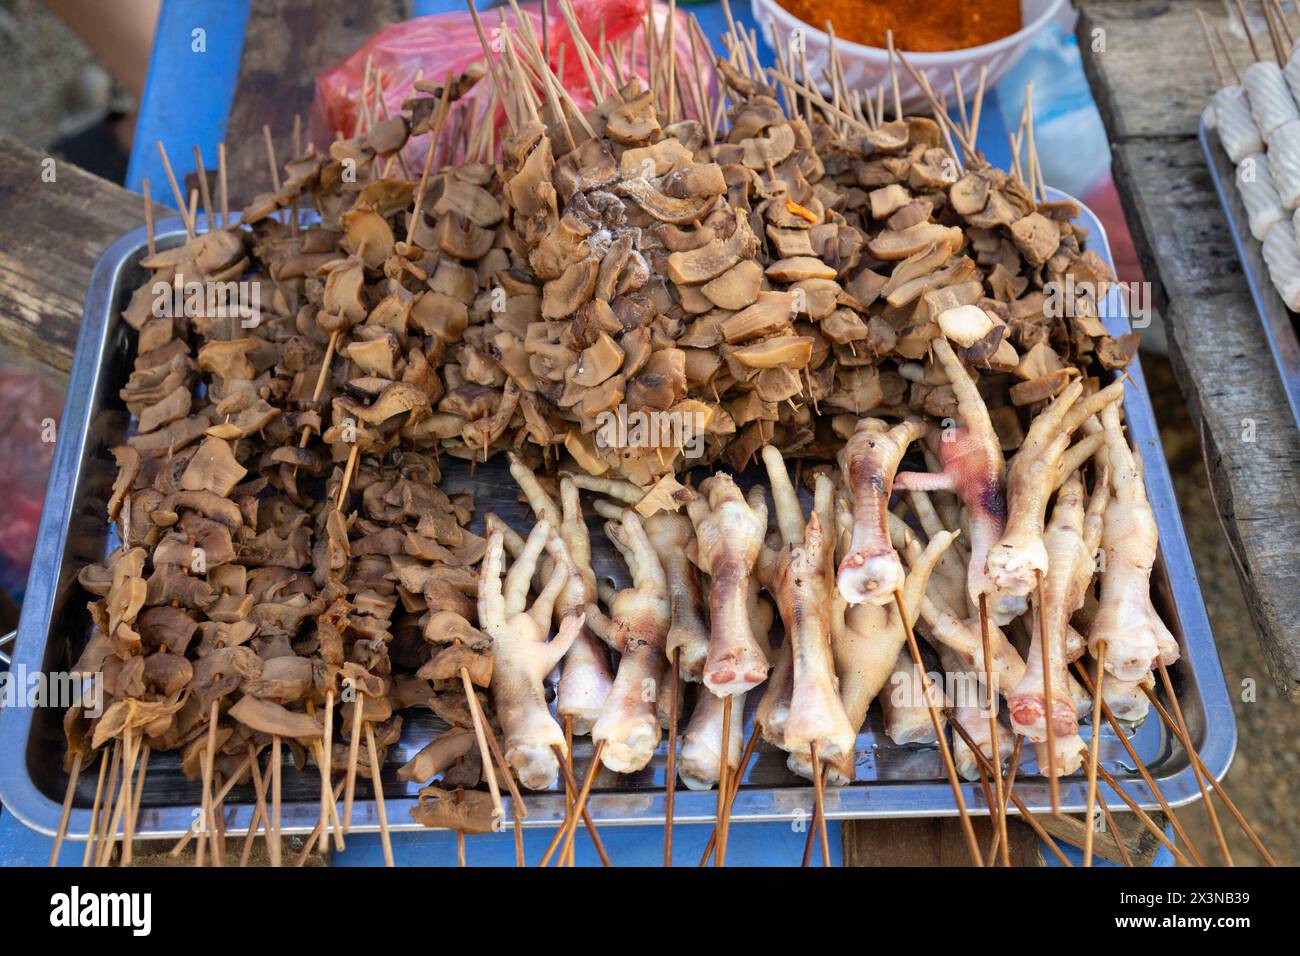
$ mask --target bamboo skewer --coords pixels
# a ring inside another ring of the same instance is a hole
[[[1202,766],[1198,760],[1191,759],[1190,754],[1195,749],[1190,738],[1180,705],[1163,661],[1158,659],[1157,664],[1163,686],[1172,706],[1177,725],[1170,723],[1170,729],[1188,753],[1193,770],[1212,829],[1227,866],[1231,867],[1235,865],[1204,780],[1209,774],[1202,775]],[[1143,688],[1149,697],[1155,698],[1148,688]]]
[[[240,859],[239,866],[244,868],[247,864],[260,822],[265,828],[269,850],[269,814],[266,803],[267,792],[271,776],[262,777],[256,751],[251,743],[248,746],[250,761],[250,772],[253,781],[256,799],[256,808],[246,836]]]
[[[268,835],[270,860],[273,867],[280,867],[282,862],[281,824],[282,794],[282,768],[281,739],[279,735],[273,735],[271,747],[271,815]]]
[[[372,784],[380,827],[381,844],[386,867],[391,868],[395,866],[388,825],[378,756],[373,727],[373,722],[367,721],[365,725]],[[278,829],[278,807],[277,809],[277,831]]]
[[[822,765],[818,752],[816,741],[811,741],[810,750],[813,778],[814,796],[821,852],[824,867],[830,867],[830,856],[824,792],[825,786],[825,779]]]
[[[217,725],[219,714],[219,700],[214,699],[209,708],[207,738],[203,755],[201,782],[202,789],[201,804],[202,838],[196,852],[195,865],[201,868],[204,864],[206,851],[205,843],[212,828],[211,809],[211,783],[215,754]]]
[[[717,836],[715,847],[714,867],[725,866],[728,823],[726,811],[727,804],[730,740],[731,736],[732,700],[731,694],[723,698],[722,730],[717,791],[717,808],[715,822],[715,832]]]
[[[921,673],[927,708],[957,808],[968,847],[974,865],[983,867],[983,861],[962,792],[951,750],[948,744],[939,716],[939,712],[932,699],[933,687],[926,673],[914,632],[903,605],[901,595],[896,592],[894,596],[897,610],[904,629],[907,643],[913,662]]]
[[[1073,868],[1073,864],[1060,849],[1056,842],[1042,827],[1030,812],[1019,796],[1009,789],[1008,796],[1020,811],[1021,818],[1048,847],[1064,866]],[[950,723],[957,734],[961,736],[972,752],[978,764],[987,769],[990,763],[988,759],[961,725],[949,713]]]
[[[143,195],[144,199],[147,245],[148,252],[150,256],[156,255],[156,246],[154,220],[149,179],[146,177],[143,181]]]
[[[561,849],[561,857],[568,853],[576,833],[577,822],[585,811],[585,806],[592,786],[599,769],[605,741],[601,740],[595,746],[587,776],[578,794],[573,815],[565,823],[557,834],[559,841],[553,841],[552,846],[539,864],[543,867],[547,866],[558,842]]]
[[[1006,803],[1003,791],[1003,779],[998,721],[997,716],[999,696],[999,688],[994,686],[986,595],[981,592],[978,604],[980,622],[986,691],[989,703],[989,726],[994,768],[994,779],[996,798],[996,817],[994,824],[1001,837],[1001,853],[1003,866],[1010,867],[1007,833],[1007,816]],[[1052,716],[1048,713],[1049,722]]]
[[[305,841],[302,848],[294,861],[293,866],[299,868],[304,866],[311,853],[312,848],[316,845],[317,839],[326,829],[323,819],[318,819],[314,829]],[[341,780],[333,789],[332,794],[334,801],[338,800],[345,783]]]
[[[1053,690],[1051,677],[1050,648],[1047,632],[1046,611],[1041,572],[1036,572],[1037,579],[1036,592],[1037,618],[1039,629],[1044,697],[1047,709],[1045,723],[1048,782],[1052,816],[1058,816],[1060,812],[1059,793],[1059,784],[1057,772],[1054,723],[1052,719]]]
[[[171,165],[164,145],[161,140],[157,140],[156,144],[167,178],[172,189],[178,211],[183,219],[188,239],[193,240],[195,236],[194,224],[187,214],[187,205],[185,197],[180,188]]]
[[[1012,791],[1016,780],[1024,740],[1024,736],[1016,735],[1015,742],[1005,781],[1005,787],[1000,796],[1004,808],[1010,800]],[[985,865],[991,867],[995,864],[1002,841],[1006,838],[1006,830],[1005,825],[995,831],[987,856]]]
[[[208,232],[214,230],[214,222],[213,209],[205,167],[199,147],[196,144],[193,148],[195,163],[195,170],[199,183],[199,189]]]
[[[122,823],[125,811],[131,806],[131,782],[141,743],[138,739],[133,741],[131,727],[128,725],[124,732],[123,747],[122,778],[114,805],[108,832],[108,842],[104,844],[100,851],[98,866],[106,866],[111,863],[113,851],[117,844],[119,824]]]
[[[1219,795],[1224,804],[1267,865],[1274,867],[1278,865],[1275,859],[1267,849],[1226,792],[1221,783],[1210,774],[1195,749],[1180,739],[1192,763],[1199,767],[1211,786]],[[1151,690],[1144,688],[1144,692],[1161,718],[1174,734],[1178,736],[1177,726],[1170,715]]]
[[[58,857],[65,839],[73,800],[82,767],[83,756],[79,749],[74,755],[73,763],[70,769],[69,780],[61,810],[60,820],[51,852],[48,865],[52,867],[57,865]]]
[[[461,667],[460,675],[472,718],[481,759],[491,795],[493,806],[493,817],[495,821],[504,821],[504,811],[492,758],[486,738],[489,732],[486,717],[482,712],[467,667]]]
[[[345,834],[350,832],[352,817],[359,750],[365,699],[362,691],[358,685],[355,690],[349,747],[349,754],[344,801],[344,818],[343,829]]]
[[[128,866],[132,864],[136,826],[143,792],[143,786],[151,749],[146,742],[140,748],[140,760],[137,779],[131,790],[127,804],[124,827],[123,850],[121,865]]]
[[[231,221],[229,207],[228,182],[226,167],[226,149],[223,141],[218,146],[218,184],[221,213],[221,228],[225,229],[231,227]]]
[[[1168,838],[1161,827],[1155,823],[1123,789],[1105,769],[1099,766],[1098,771],[1099,776],[1118,794],[1123,801],[1152,835],[1171,852],[1178,863],[1184,866],[1191,866],[1190,862]]]
[[[1094,813],[1097,796],[1097,776],[1100,740],[1102,731],[1101,716],[1102,691],[1105,671],[1103,665],[1107,644],[1102,640],[1098,645],[1098,653],[1095,668],[1095,685],[1093,690],[1092,713],[1089,751],[1087,769],[1087,796],[1085,818],[1084,856],[1083,861],[1085,867],[1091,867],[1093,850]],[[1051,716],[1050,712],[1047,718],[1050,722]]]
[[[727,811],[729,815],[738,793],[761,732],[761,724],[755,720],[753,729],[740,761],[737,773],[734,778],[727,800]],[[717,834],[715,829],[710,835],[698,867],[705,867],[715,848]]]
[[[672,845],[676,783],[676,760],[680,694],[680,660],[681,648],[676,647],[672,658],[670,699],[669,730],[667,749],[667,761],[665,771],[665,802],[664,855],[663,866],[672,867]]]
[[[591,817],[588,810],[584,807],[581,811],[581,819],[586,828],[603,866],[608,867],[612,864],[595,823]],[[571,760],[560,759],[560,766],[565,783],[566,791],[573,795],[568,798],[571,805],[576,798],[578,790],[573,774]],[[572,852],[570,852],[569,865],[572,865]],[[566,811],[566,823],[569,817]],[[557,754],[557,758],[564,755]]]
[[[107,752],[102,752],[100,767],[94,800],[92,806],[92,812],[82,864],[83,868],[90,866],[98,828],[101,809],[101,800],[104,789],[105,778],[110,760]]]
[[[109,823],[113,808],[114,796],[117,790],[118,776],[121,769],[122,755],[121,738],[114,741],[113,755],[110,767],[107,787],[104,793],[108,803],[102,807],[98,828],[97,844],[92,864],[95,868],[101,865],[102,848],[108,837]]]
[[[1235,6],[1239,16],[1242,28],[1252,53],[1255,62],[1260,62],[1261,58],[1248,22],[1241,0],[1234,0]]]
[[[1101,705],[1102,713],[1144,781],[1159,803],[1179,839],[1182,843],[1197,866],[1204,866],[1205,862],[1187,834],[1150,773],[1145,763],[1135,750],[1126,734],[1103,697]],[[1081,662],[1075,661],[1075,670],[1088,693],[1093,693],[1094,683]]]

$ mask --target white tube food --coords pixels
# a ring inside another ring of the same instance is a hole
[[[1267,154],[1271,177],[1283,208],[1288,211],[1300,207],[1300,118],[1284,124],[1267,136]]]
[[[1273,224],[1287,218],[1271,174],[1269,158],[1262,153],[1248,156],[1238,165],[1235,178],[1238,190],[1248,214],[1251,232],[1256,239],[1262,241]]]
[[[1300,48],[1293,50],[1283,71],[1284,78],[1295,101],[1300,105]]]
[[[1249,102],[1245,91],[1240,85],[1232,84],[1217,91],[1213,99],[1214,124],[1225,150],[1232,161],[1239,164],[1246,156],[1263,151],[1263,139],[1251,114]]]
[[[1288,121],[1300,119],[1300,112],[1283,77],[1280,67],[1273,61],[1260,61],[1250,65],[1243,73],[1243,84],[1247,93],[1252,116],[1261,135],[1266,139],[1276,129]]]
[[[1279,222],[1272,227],[1263,242],[1263,255],[1275,287],[1287,306],[1293,311],[1300,311],[1300,248],[1297,244],[1293,227],[1289,222]]]

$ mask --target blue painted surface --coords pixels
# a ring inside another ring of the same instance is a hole
[[[127,188],[138,191],[147,176],[155,196],[170,204],[170,193],[154,141],[162,139],[179,174],[192,167],[192,145],[199,144],[206,165],[214,168],[232,102],[248,12],[248,1],[164,0],[128,174]],[[1071,36],[1058,29],[1041,38],[1029,60],[1000,83],[986,101],[979,145],[993,164],[1005,168],[1010,158],[1003,102],[1013,111],[1012,124],[1019,118],[1020,90],[1031,71],[1035,76],[1052,67],[1053,46],[1069,62],[1072,75],[1057,79],[1073,94],[1086,87]],[[728,865],[798,866],[807,834],[793,832],[787,823],[733,825],[728,852]],[[662,860],[662,827],[606,827],[600,832],[615,865],[659,866]],[[45,865],[52,840],[27,829],[10,814],[0,811],[0,865]],[[393,836],[395,858],[400,865],[456,865],[455,838],[444,831],[399,834]],[[515,864],[513,834],[468,837],[467,861],[470,866],[510,866]],[[383,865],[378,836],[358,835],[348,839],[348,850],[334,859],[338,866]],[[675,859],[680,866],[697,863],[712,828],[681,826],[675,830]],[[706,35],[714,38],[727,30],[721,3],[702,3],[685,8],[698,17]],[[465,10],[463,0],[412,0],[415,16]],[[528,830],[525,835],[526,858],[535,864],[550,842],[551,831]],[[584,832],[576,842],[579,865],[600,865]],[[61,865],[80,865],[82,846],[72,843],[61,852]],[[736,19],[747,27],[755,27],[747,2],[732,4]],[[839,827],[832,823],[829,834],[833,863],[841,863]],[[193,29],[205,29],[205,53],[192,52]],[[1173,865],[1170,855],[1162,847],[1156,865]],[[759,51],[766,65],[770,65],[771,51],[761,42]],[[1082,853],[1066,847],[1065,852],[1078,864]],[[1091,106],[1070,101],[1071,109]],[[1048,854],[1050,865],[1060,864]]]
[[[178,178],[193,167],[193,145],[199,145],[207,169],[217,168],[217,144],[223,140],[233,99],[249,6],[248,0],[164,0],[157,28],[146,88],[142,99],[125,186],[139,193],[144,177],[150,180],[152,197],[169,205],[175,205],[155,143],[161,139]],[[204,30],[205,52],[194,52],[194,30]]]
[[[728,839],[727,866],[800,866],[807,833],[793,831],[788,823],[733,825]],[[600,827],[601,839],[614,866],[661,867],[663,858],[663,828],[658,826]],[[456,840],[446,830],[426,833],[393,834],[393,855],[398,866],[456,866]],[[513,832],[466,837],[466,865],[512,867],[516,861]],[[674,828],[674,865],[697,866],[713,827],[696,825]],[[383,856],[379,836],[367,834],[347,838],[347,851],[334,857],[334,866],[383,866]],[[525,830],[524,844],[526,865],[537,866],[548,847],[554,831]],[[575,841],[575,861],[578,866],[601,866],[600,861],[584,830]],[[839,827],[833,823],[827,827],[832,861],[836,867],[842,862]],[[814,846],[813,865],[820,865],[820,851]]]

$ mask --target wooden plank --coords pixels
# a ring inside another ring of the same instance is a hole
[[[101,253],[114,240],[145,222],[142,198],[64,161],[54,163],[54,183],[42,180],[43,163],[49,156],[0,136],[0,341],[4,347],[66,374],[70,368],[90,276]],[[175,214],[155,204],[157,218]]]
[[[1295,560],[1300,527],[1300,431],[1289,416],[1284,393],[1195,134],[1197,119],[1213,87],[1194,11],[1199,7],[1228,34],[1222,6],[1209,0],[1181,4],[1080,0],[1079,35],[1085,66],[1112,141],[1113,169],[1128,221],[1156,307],[1165,318],[1172,364],[1206,452],[1211,489],[1270,671],[1281,691],[1300,702],[1300,562]],[[1243,43],[1228,39],[1239,69],[1249,60]],[[1107,38],[1104,52],[1094,51],[1088,43],[1097,29]],[[1186,88],[1175,96],[1169,94],[1173,83]],[[1199,68],[1189,61],[1202,56]]]
[[[1121,801],[1113,800],[1120,812],[1116,812],[1116,806],[1110,806],[1116,827],[1114,831],[1098,832],[1094,834],[1094,856],[1123,865],[1123,857],[1118,848],[1121,841],[1135,867],[1145,867],[1151,865],[1161,845],[1157,839],[1135,815],[1125,809]],[[1081,850],[1087,833],[1082,816],[1062,815],[1055,818],[1045,814],[1037,816],[1036,821],[1060,843],[1067,843]],[[1161,812],[1150,812],[1149,816],[1156,825],[1164,828],[1167,818]]]
[[[969,866],[971,862],[960,820],[951,817],[916,818],[844,821],[841,825],[843,861],[845,867],[901,866],[906,867]],[[1012,866],[1044,866],[1043,854],[1049,852],[1028,826],[1013,817],[1008,819],[1009,852]],[[979,845],[986,850],[991,844],[993,830],[987,817],[974,817],[973,822]]]
[[[337,0],[252,0],[232,109],[226,135],[230,197],[233,205],[243,205],[258,193],[272,189],[262,130],[263,124],[270,127],[281,163],[289,158],[289,143],[295,114],[302,116],[305,125],[314,95],[316,74],[355,51],[366,39],[385,26],[409,16],[410,0],[370,0],[360,3]]]
[[[1210,19],[1224,25],[1222,0],[1171,3],[1166,0],[1083,0],[1077,4],[1080,16],[1077,32],[1085,69],[1112,140],[1139,137],[1195,136],[1201,112],[1217,87],[1196,16],[1198,7]],[[1248,47],[1225,29],[1225,39],[1239,70],[1251,61]]]

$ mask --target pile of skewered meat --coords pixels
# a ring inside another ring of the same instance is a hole
[[[1014,731],[1055,752],[1039,760],[1064,774],[1079,766],[1079,690],[1065,667],[1087,653],[1103,661],[1113,710],[1138,719],[1146,701],[1132,689],[1178,650],[1151,605],[1148,582],[1157,542],[1139,465],[1121,430],[1121,383],[1103,386],[1096,376],[1127,364],[1134,343],[1109,336],[1089,290],[1055,313],[1047,288],[1104,289],[1113,277],[1074,224],[1077,207],[1045,198],[1032,175],[992,169],[970,145],[978,128],[886,112],[832,80],[834,104],[794,77],[787,50],[769,75],[758,68],[754,38],[733,33],[714,77],[682,77],[660,62],[656,90],[631,80],[633,49],[569,49],[586,68],[596,107],[577,112],[525,24],[512,34],[502,19],[501,56],[323,151],[302,151],[240,218],[143,260],[151,276],[122,315],[138,336],[134,370],[121,396],[139,426],[113,454],[120,469],[106,508],[123,545],[84,573],[94,630],[77,669],[104,672],[109,705],[101,718],[68,713],[70,756],[119,740],[126,769],[143,747],[182,752],[184,770],[219,804],[216,780],[260,779],[258,754],[271,743],[277,825],[281,742],[322,775],[322,836],[341,833],[333,776],[375,776],[402,727],[401,710],[424,706],[451,725],[398,774],[429,787],[417,820],[469,829],[461,789],[495,774],[484,740],[502,739],[500,767],[531,790],[556,786],[574,735],[591,735],[608,770],[633,773],[651,760],[680,680],[697,686],[678,765],[687,787],[711,787],[739,770],[744,695],[755,692],[761,733],[805,776],[823,759],[837,784],[853,780],[855,737],[878,696],[894,740],[933,742],[924,683],[904,640],[914,623],[947,671],[977,671],[991,695],[1007,697]],[[393,165],[410,135],[439,135],[450,102],[486,72],[510,127],[498,150],[492,125],[462,131],[465,162],[406,178]],[[516,530],[490,513],[473,533],[474,501],[439,491],[441,453],[477,462],[505,454],[538,523]],[[154,315],[153,283],[256,281],[264,307],[230,317]],[[690,415],[706,431],[702,456],[687,458],[680,432],[635,448],[600,441],[601,415],[618,410]],[[592,572],[583,491],[627,565],[632,586],[614,592]],[[758,457],[768,472],[776,531],[760,484],[744,494],[730,475]],[[962,705],[952,712],[993,755],[989,721]],[[814,494],[806,515],[786,460],[793,459]],[[310,204],[320,221],[302,225],[298,206]],[[993,651],[982,651],[981,607]]]

